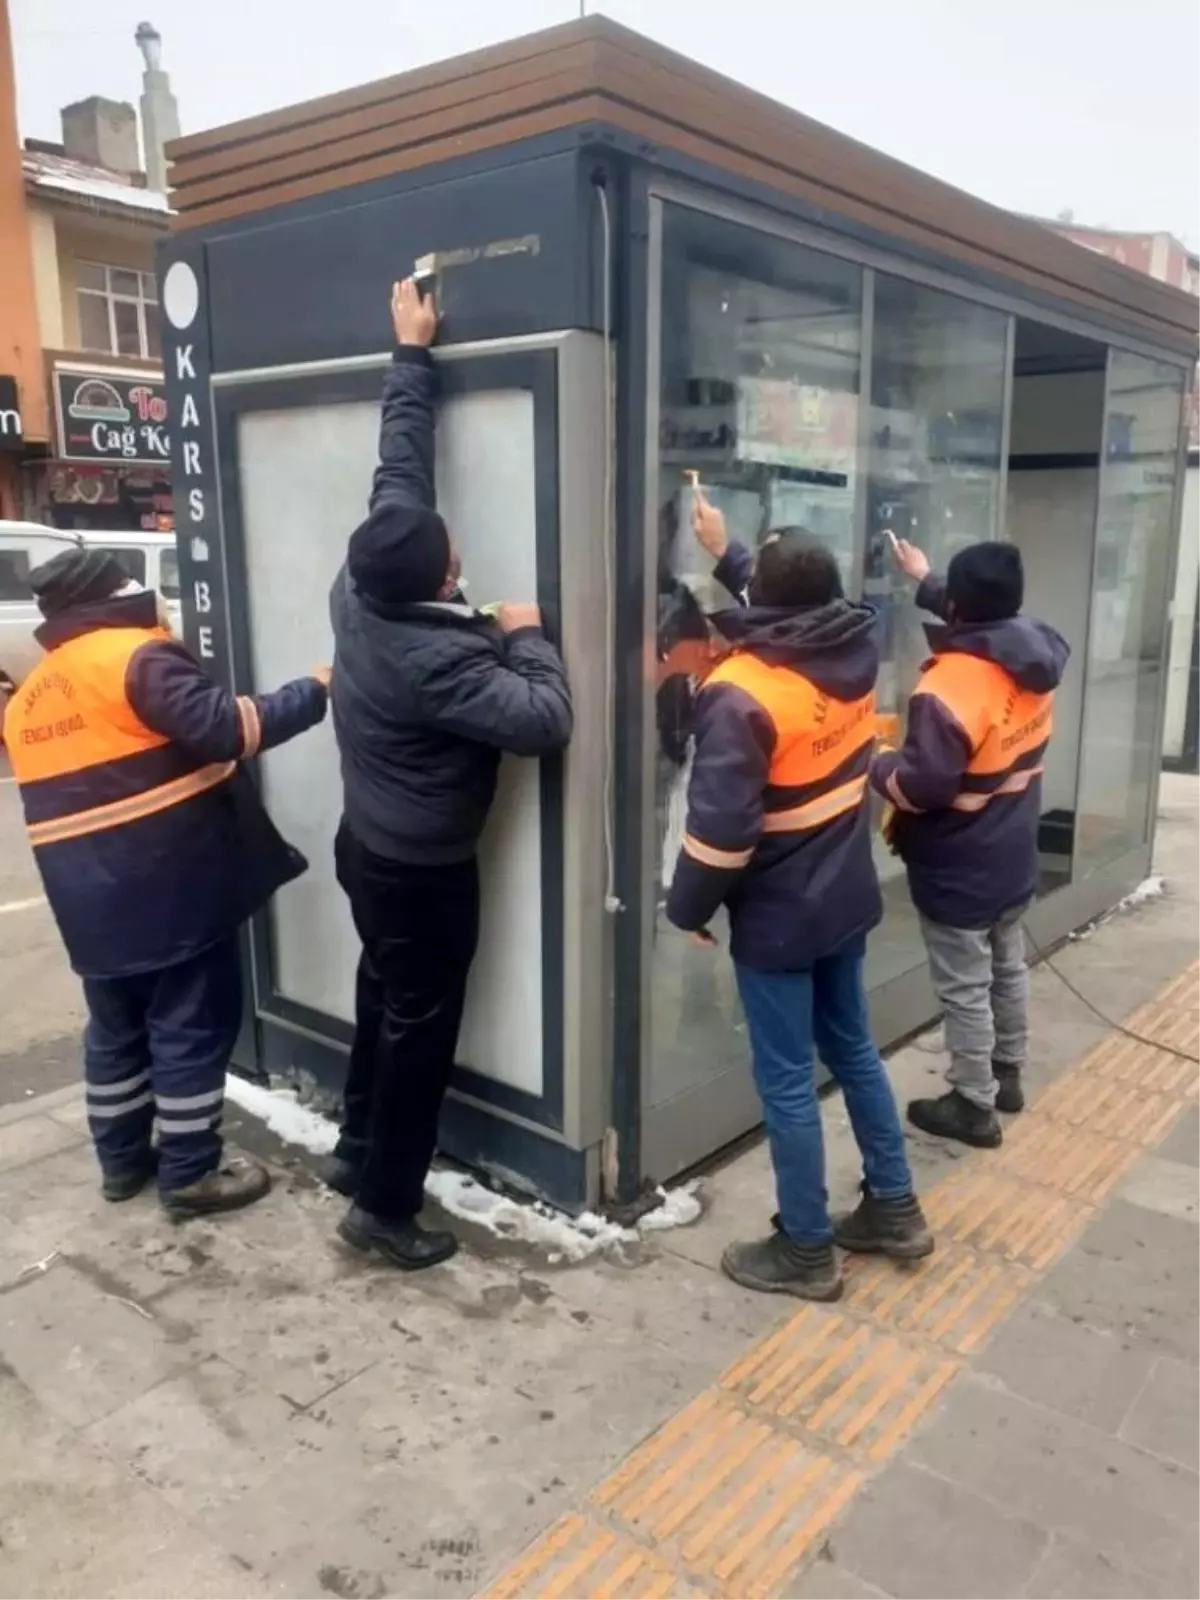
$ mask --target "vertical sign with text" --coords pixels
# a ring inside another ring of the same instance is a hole
[[[225,574],[210,385],[211,361],[204,245],[168,240],[160,247],[159,267],[164,377],[171,425],[171,467],[185,635],[189,648],[216,678],[232,687]]]

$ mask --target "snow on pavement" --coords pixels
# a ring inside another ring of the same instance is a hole
[[[578,1262],[616,1245],[633,1242],[646,1233],[688,1225],[700,1218],[701,1206],[695,1181],[660,1193],[662,1204],[644,1215],[634,1227],[624,1227],[589,1211],[572,1217],[538,1201],[519,1201],[489,1188],[467,1174],[448,1168],[435,1167],[427,1179],[426,1190],[451,1216],[480,1225],[499,1238],[526,1243],[546,1250],[549,1263]],[[262,1087],[230,1073],[225,1084],[228,1099],[259,1120],[282,1141],[320,1155],[332,1152],[338,1132],[335,1123],[301,1102],[294,1090]]]

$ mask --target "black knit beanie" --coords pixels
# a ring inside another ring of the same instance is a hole
[[[43,617],[49,618],[73,607],[110,598],[129,581],[129,575],[114,557],[100,550],[78,547],[62,551],[34,569],[29,576],[30,585]]]
[[[444,522],[437,512],[428,508],[398,505],[393,502],[379,505],[356,530],[349,541],[347,564],[350,577],[363,595],[383,603],[396,604],[435,600],[447,578],[450,559],[450,542]]]
[[[1023,602],[1024,576],[1020,552],[1014,544],[998,541],[984,541],[969,546],[956,553],[951,560],[947,572],[947,599],[954,606],[955,620],[970,623],[982,623],[1006,620],[1019,612]]]

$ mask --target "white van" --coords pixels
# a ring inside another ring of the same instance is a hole
[[[60,551],[77,544],[104,550],[115,557],[131,577],[147,588],[159,591],[166,603],[173,631],[181,633],[180,581],[174,533],[164,532],[69,532],[34,523],[0,521],[0,707],[7,694],[34,668],[41,654],[33,633],[42,619],[28,583],[30,571]]]

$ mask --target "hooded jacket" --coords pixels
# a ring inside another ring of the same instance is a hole
[[[784,611],[752,606],[718,614],[713,623],[734,648],[707,678],[696,700],[695,756],[689,793],[687,831],[667,903],[672,923],[691,932],[705,927],[723,903],[730,914],[732,955],[739,964],[762,971],[802,971],[878,924],[883,910],[872,857],[866,788],[875,731],[875,684],[880,660],[876,616],[872,606],[839,600],[807,611]]]
[[[467,860],[474,854],[493,799],[502,751],[532,758],[563,750],[573,730],[571,704],[562,658],[537,627],[505,635],[493,619],[460,602],[398,599],[394,580],[398,563],[409,580],[426,582],[430,548],[440,549],[443,577],[448,546],[433,508],[436,370],[427,350],[401,346],[384,381],[379,457],[366,521],[351,539],[348,561],[334,580],[329,604],[335,642],[332,705],[343,779],[345,822],[359,843],[378,856],[409,863],[442,864]]]
[[[965,929],[984,929],[1034,897],[1038,875],[1037,841],[1043,762],[1052,729],[1053,697],[1069,657],[1069,645],[1051,626],[1021,614],[1003,621],[926,626],[931,652],[909,704],[906,738],[900,750],[877,754],[871,769],[871,783],[896,809],[891,841],[907,867],[911,896],[918,910],[934,922]],[[939,616],[946,616],[945,581],[928,577],[917,592],[917,604]]]

